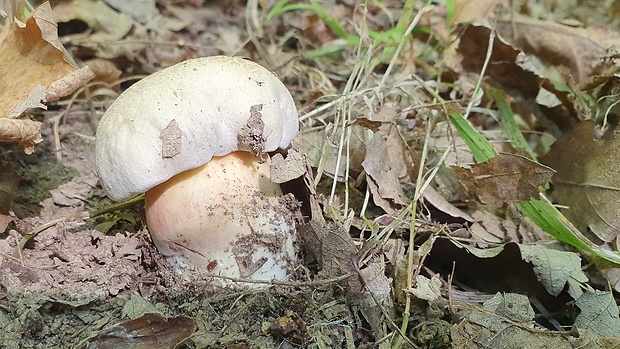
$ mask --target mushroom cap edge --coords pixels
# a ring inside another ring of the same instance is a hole
[[[146,77],[123,92],[104,114],[97,129],[96,152],[96,166],[100,181],[108,196],[114,200],[124,200],[144,192],[182,172],[201,166],[215,156],[221,156],[239,150],[238,134],[246,125],[255,106],[260,106],[259,115],[264,125],[262,134],[265,140],[263,151],[268,152],[287,147],[299,131],[298,115],[292,96],[285,86],[273,73],[256,63],[244,59],[224,56],[214,56],[188,60],[169,67]],[[162,153],[162,148],[173,144],[173,155]],[[172,131],[172,137],[165,132],[167,128]]]

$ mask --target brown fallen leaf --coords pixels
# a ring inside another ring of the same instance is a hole
[[[304,249],[316,259],[321,271],[319,275],[326,277],[342,276],[350,274],[346,281],[348,288],[347,290],[349,294],[357,294],[362,290],[363,286],[357,272],[358,251],[350,235],[342,225],[336,222],[326,224],[317,220],[312,220],[308,224],[304,225],[299,228],[300,234],[303,238]]]
[[[500,2],[505,6],[505,0],[479,0],[475,1],[467,0],[457,0],[455,6],[454,15],[452,19],[452,23],[455,24],[474,21],[480,19],[492,17],[495,9]]]
[[[609,51],[620,39],[620,35],[614,30],[595,27],[582,28],[569,26],[546,20],[540,20],[522,16],[514,18],[497,20],[495,27],[498,33],[513,46],[529,54],[534,54],[547,64],[554,66],[566,66],[577,80],[581,81],[594,74],[601,73],[611,66],[610,62],[603,59]]]
[[[88,348],[91,349],[159,349],[173,349],[192,335],[196,328],[196,324],[191,318],[179,316],[180,317],[165,318],[156,314],[146,314],[136,319],[125,322],[108,330],[103,331],[89,340]]]
[[[601,240],[606,242],[610,242],[620,237],[620,211],[617,206],[620,201],[620,154],[617,150],[620,146],[620,136],[617,131],[606,132],[601,140],[594,140],[595,125],[593,121],[585,121],[578,124],[555,142],[548,153],[540,160],[558,172],[553,176],[554,191],[553,196],[554,201],[569,208],[562,211],[569,220],[584,234],[593,234]]]
[[[1,67],[0,86],[4,87],[0,99],[0,118],[14,118],[19,116],[25,109],[40,106],[42,99],[23,106],[18,109],[14,109],[19,103],[27,100],[37,86],[43,86],[43,94],[51,83],[73,72],[77,69],[65,61],[63,52],[57,46],[57,38],[49,32],[49,18],[44,17],[49,14],[49,3],[45,3],[34,11],[27,21],[25,28],[21,28],[16,24],[12,24],[0,35],[0,45],[4,48],[0,52],[0,61],[4,63]],[[39,24],[45,22],[45,27]]]
[[[384,123],[379,129],[368,144],[366,150],[366,157],[362,164],[368,176],[368,182],[375,204],[383,209],[388,213],[392,213],[399,207],[409,204],[409,200],[405,194],[403,187],[413,187],[417,176],[417,169],[420,160],[417,154],[408,147],[398,131],[396,125],[389,123]]]
[[[27,119],[14,119],[0,118],[0,142],[17,142],[24,149],[25,153],[30,154],[34,151],[34,145],[42,141],[40,133],[41,124],[40,122]]]
[[[90,35],[88,41],[94,49],[99,41],[118,41],[125,37],[130,31],[134,23],[130,17],[113,9],[104,1],[75,0],[65,1],[57,2],[53,9],[53,17],[56,22],[69,22],[74,20],[78,20],[87,24],[89,28],[93,29],[94,33]],[[108,59],[113,57],[104,57]]]
[[[118,85],[111,86],[115,91],[119,89],[118,80],[122,74],[121,70],[116,67],[116,65],[109,60],[97,58],[83,62],[94,72],[95,76],[94,80],[106,83],[111,85],[116,84]]]
[[[339,181],[344,181],[345,168],[348,166],[350,176],[354,177],[363,171],[361,163],[366,155],[366,143],[368,138],[366,134],[366,128],[356,124],[349,125],[352,134],[349,145],[349,152],[344,149],[339,153],[339,134],[343,131],[333,125],[307,130],[301,133],[301,138],[309,161],[312,166],[319,169],[330,177],[335,178]],[[337,161],[340,156],[340,162]]]
[[[307,171],[306,165],[307,161],[303,146],[301,139],[298,137],[291,141],[291,146],[287,151],[286,157],[279,153],[273,155],[271,159],[270,170],[270,179],[272,182],[282,184],[291,181],[304,175]]]
[[[43,102],[57,99],[70,94],[91,78],[92,74],[89,69],[79,70],[66,61],[57,36],[57,28],[55,23],[51,18],[51,6],[46,2],[37,8],[27,20],[24,29],[14,23],[9,24],[4,31],[0,33],[0,62],[4,63],[0,67],[0,142],[18,142],[26,153],[31,153],[35,144],[41,141],[39,132],[42,123],[22,118],[22,114],[29,108],[45,108]]]
[[[486,74],[501,84],[505,86],[514,88],[526,94],[536,96],[542,83],[542,78],[535,73],[516,63],[521,51],[512,45],[504,38],[500,36],[496,36],[493,42],[493,50],[487,67]],[[459,54],[462,58],[460,62],[462,67],[453,67],[458,71],[463,69],[475,72],[480,72],[485,62],[486,58],[489,40],[489,36],[492,30],[488,24],[482,23],[461,24],[458,29],[462,32],[457,49]]]
[[[554,173],[552,169],[521,156],[509,154],[502,154],[482,163],[472,165],[468,168],[453,166],[453,169],[461,180],[461,184],[467,192],[482,204],[500,207],[507,203],[517,201],[523,201],[538,197],[539,187],[549,181]]]

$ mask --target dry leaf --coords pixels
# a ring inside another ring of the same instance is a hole
[[[409,201],[402,187],[413,187],[417,176],[417,166],[419,166],[419,158],[417,154],[408,148],[394,124],[385,124],[379,127],[379,131],[374,133],[373,139],[367,144],[366,157],[362,164],[368,176],[368,182],[375,204],[389,213],[393,212],[395,207],[407,205]]]
[[[457,218],[461,218],[469,222],[473,222],[474,220],[471,216],[462,210],[455,206],[443,197],[440,193],[436,191],[433,187],[429,186],[424,191],[422,195],[425,200],[432,205],[437,209],[453,217]]]
[[[118,0],[105,0],[110,6],[116,9],[120,12],[130,16],[137,21],[143,24],[150,22],[160,15],[160,13],[155,4],[155,0],[134,0],[130,1]]]
[[[535,73],[524,68],[525,64],[517,64],[518,57],[520,59],[521,51],[514,47],[501,36],[496,36],[493,42],[493,50],[485,73],[504,86],[515,88],[528,95],[536,95],[542,82],[540,77]],[[475,72],[480,72],[486,59],[490,34],[492,29],[487,24],[479,23],[474,23],[460,26],[463,32],[458,45],[458,53],[462,56],[461,65],[466,69]],[[460,67],[454,67],[458,72]]]
[[[365,128],[355,124],[349,126],[352,133],[349,145],[349,153],[347,157],[346,149],[342,149],[338,171],[336,168],[338,161],[340,129],[333,130],[336,126],[332,124],[325,127],[312,129],[305,131],[300,135],[309,161],[312,167],[319,168],[326,174],[343,182],[345,170],[348,166],[351,176],[355,176],[363,171],[361,163],[366,155],[367,132]]]
[[[287,150],[286,159],[282,154],[278,153],[271,157],[270,172],[270,179],[272,182],[281,184],[303,176],[307,171],[306,167],[307,161],[303,148],[303,145],[299,137],[292,140],[291,148]]]
[[[430,279],[422,275],[417,275],[416,278],[414,287],[406,289],[404,291],[411,294],[417,298],[431,302],[441,298],[441,288],[442,284],[441,282],[441,278],[439,274],[434,274]]]
[[[0,44],[3,48],[0,52],[0,61],[4,63],[1,67],[0,84],[3,88],[0,98],[0,118],[17,117],[22,113],[24,108],[14,111],[15,106],[20,102],[26,101],[28,97],[37,86],[44,86],[44,92],[51,83],[71,73],[77,69],[65,61],[63,52],[57,46],[57,38],[44,30],[49,30],[49,23],[53,23],[49,18],[41,17],[41,15],[49,15],[49,3],[45,3],[35,11],[27,21],[25,28],[21,28],[15,24],[11,24],[0,36]],[[41,100],[30,103],[34,105],[25,105],[25,108],[36,107],[40,104]],[[46,23],[45,27],[39,27],[41,22]]]
[[[383,314],[382,308],[389,310],[393,309],[393,303],[391,299],[392,287],[392,279],[385,276],[385,264],[381,259],[377,258],[370,261],[365,268],[359,271],[361,277],[364,283],[364,290],[360,293],[351,298],[351,304],[360,311],[363,316],[370,326],[375,338],[382,338],[385,334],[383,325],[385,320]]]
[[[502,37],[513,46],[529,54],[534,54],[550,66],[564,66],[568,68],[576,79],[581,81],[596,73],[601,73],[612,65],[603,60],[609,50],[620,38],[615,30],[594,27],[588,28],[581,28],[564,25],[546,20],[541,20],[525,17],[519,17],[497,21],[495,28]]]
[[[42,141],[40,133],[41,123],[37,121],[33,121],[28,119],[14,119],[0,118],[0,142],[18,142],[20,146],[24,149],[25,153],[30,154],[34,151],[34,145]]]
[[[461,167],[452,167],[460,179],[465,190],[483,204],[501,207],[506,203],[517,201],[524,201],[538,197],[539,187],[551,180],[554,170],[521,156],[509,154],[501,154],[485,162],[472,165],[469,169]]]
[[[620,137],[617,131],[611,131],[605,134],[600,141],[594,141],[594,121],[585,121],[578,124],[554,143],[547,155],[541,161],[558,172],[553,177],[554,190],[553,199],[560,204],[569,207],[562,212],[583,234],[590,232],[603,241],[610,242],[620,236],[620,211],[617,206],[620,201],[620,154],[617,150],[620,146]]]
[[[350,235],[340,223],[331,223],[325,224],[319,220],[313,220],[308,224],[301,226],[299,230],[303,239],[304,249],[313,256],[317,261],[321,270],[320,274],[327,277],[340,276],[348,274],[353,274],[347,280],[349,294],[357,294],[362,290],[363,286],[357,274],[357,267],[358,251]]]
[[[91,69],[87,66],[86,66],[67,75],[52,83],[46,91],[45,98],[45,102],[51,102],[70,95],[87,82],[91,80],[95,76]]]
[[[0,52],[0,62],[4,62],[0,68],[0,86],[2,86],[0,96],[0,142],[18,142],[27,153],[31,153],[35,144],[41,141],[39,132],[42,123],[25,119],[17,119],[26,110],[30,108],[45,108],[42,103],[52,98],[68,95],[90,78],[89,69],[81,70],[78,77],[70,75],[78,70],[66,61],[57,37],[55,22],[50,19],[51,9],[48,3],[44,3],[33,12],[26,22],[26,26],[22,29],[16,24],[9,24],[8,28],[0,34],[0,44],[3,48]]]
[[[93,72],[95,76],[94,80],[104,82],[111,85],[111,84],[118,83],[119,78],[122,74],[121,70],[117,68],[115,64],[108,60],[97,58],[84,62]],[[114,86],[115,89],[121,87],[118,85]]]
[[[487,18],[493,16],[493,13],[497,5],[501,2],[507,2],[502,0],[479,0],[475,1],[467,0],[457,0],[454,11],[454,15],[452,19],[452,23],[455,24],[467,22],[471,22],[475,20]]]
[[[134,23],[130,17],[116,11],[111,8],[103,1],[80,0],[74,0],[70,1],[63,1],[56,4],[53,9],[53,15],[56,22],[69,22],[73,20],[79,20],[84,22],[96,32],[89,36],[89,42],[96,43],[98,41],[119,41],[129,33]]]
[[[170,349],[174,348],[191,336],[196,329],[196,324],[191,318],[181,316],[177,317],[165,318],[156,314],[146,314],[136,319],[124,322],[110,329],[102,331],[96,336],[89,340],[89,348],[112,349],[136,348],[139,349]]]

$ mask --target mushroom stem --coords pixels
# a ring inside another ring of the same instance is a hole
[[[291,265],[296,253],[294,245],[295,225],[292,213],[281,200],[282,192],[278,184],[269,181],[269,161],[259,162],[259,158],[247,152],[234,152],[226,156],[215,157],[205,165],[179,174],[146,192],[145,203],[147,226],[157,248],[179,272],[186,268],[196,268],[207,274],[231,277],[271,280],[284,278],[287,274],[287,265]]]

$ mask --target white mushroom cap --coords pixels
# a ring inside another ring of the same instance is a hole
[[[239,58],[216,56],[185,61],[153,74],[134,84],[118,97],[106,112],[98,126],[96,146],[96,165],[100,180],[109,197],[115,200],[123,200],[144,192],[180,173],[207,163],[214,156],[222,156],[238,150],[253,151],[257,153],[274,151],[279,148],[287,148],[299,129],[296,107],[288,90],[274,74],[256,63]],[[242,134],[261,144],[250,144],[239,139]]]

